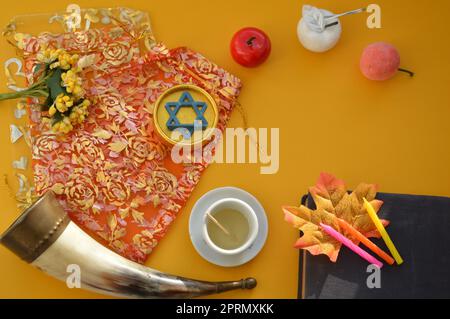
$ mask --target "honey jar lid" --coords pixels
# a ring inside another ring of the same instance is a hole
[[[212,128],[216,128],[218,120],[218,110],[216,102],[212,96],[205,90],[197,86],[189,84],[173,86],[160,95],[155,104],[153,115],[154,125],[158,133],[167,143],[172,144],[192,145],[207,142],[213,133]]]

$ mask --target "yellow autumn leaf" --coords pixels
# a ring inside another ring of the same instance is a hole
[[[111,138],[112,134],[112,133],[103,129],[100,129],[91,134],[93,135],[93,136],[104,139],[107,139]]]
[[[119,153],[124,150],[127,146],[127,143],[121,141],[117,141],[115,142],[111,142],[109,145],[110,150],[114,152]]]

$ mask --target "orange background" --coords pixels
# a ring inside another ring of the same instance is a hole
[[[376,30],[365,27],[366,13],[342,18],[343,34],[337,46],[327,53],[317,54],[306,51],[297,40],[296,27],[304,1],[232,0],[224,1],[198,0],[113,1],[92,0],[76,2],[83,7],[131,6],[150,13],[155,36],[170,47],[187,46],[202,53],[243,80],[244,86],[240,100],[246,111],[251,127],[280,127],[280,170],[275,175],[260,175],[258,164],[215,164],[209,167],[185,208],[165,238],[150,257],[146,265],[166,272],[207,280],[226,280],[254,276],[260,283],[253,291],[233,291],[220,296],[227,298],[295,298],[297,294],[298,252],[292,248],[297,232],[284,223],[280,209],[281,204],[297,204],[300,197],[316,179],[321,171],[328,171],[347,181],[349,188],[361,181],[379,183],[381,191],[450,196],[449,144],[450,92],[450,44],[448,40],[450,25],[447,16],[450,11],[450,2],[443,0],[426,1],[386,0],[375,1],[382,7],[382,28]],[[269,236],[265,247],[257,257],[246,265],[234,268],[223,268],[208,263],[197,254],[189,240],[188,221],[191,208],[200,195],[214,188],[228,185],[240,187],[254,194],[264,206],[269,220]],[[4,248],[0,246],[0,298],[96,298],[102,296],[78,289],[71,289],[24,263]],[[359,57],[365,45],[377,41],[388,41],[400,50],[403,67],[417,72],[413,80],[400,73],[390,81],[379,83],[366,80],[358,70]],[[272,42],[272,53],[267,62],[257,69],[246,69],[234,63],[229,53],[229,42],[234,32],[245,26],[258,26],[268,33]],[[0,141],[2,148],[0,159],[0,173],[15,182],[11,163],[26,147],[22,139],[16,146],[9,143],[9,124],[15,122],[12,111],[15,102],[2,102],[0,109]],[[0,13],[0,25],[5,26],[15,14],[61,11],[72,1],[22,0],[5,3]],[[3,180],[0,184],[0,231],[4,230],[19,214]],[[366,5],[370,2],[352,0],[340,1],[311,0],[306,2],[338,13]],[[14,56],[14,50],[2,40],[0,62]],[[241,126],[242,120],[236,111],[229,126]],[[4,74],[0,76],[1,90],[6,91]]]

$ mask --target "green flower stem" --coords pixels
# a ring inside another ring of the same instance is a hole
[[[34,84],[28,88],[24,90],[15,92],[4,93],[0,94],[0,101],[11,99],[14,99],[28,97],[46,97],[49,95],[48,88],[45,83],[45,81],[38,81],[40,82]]]

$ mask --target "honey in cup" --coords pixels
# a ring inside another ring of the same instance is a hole
[[[229,233],[224,232],[216,223],[211,220],[207,220],[207,230],[209,237],[214,244],[220,248],[227,250],[231,250],[236,249],[244,245],[248,241],[250,230],[249,222],[245,216],[239,211],[235,209],[224,208],[212,212],[211,214]]]
[[[250,205],[244,201],[236,198],[224,198],[214,202],[205,214],[203,230],[203,236],[207,245],[218,253],[226,255],[235,255],[241,253],[251,247],[257,236],[259,227],[256,213]]]

